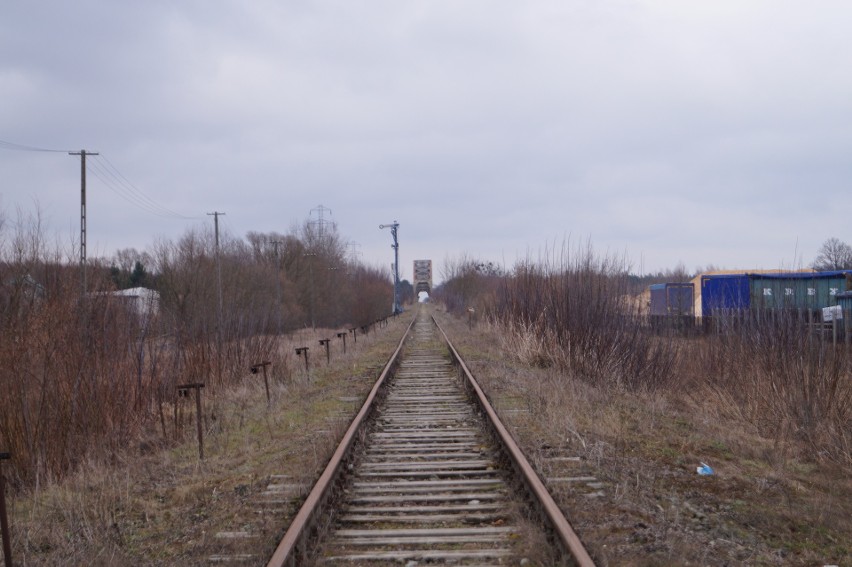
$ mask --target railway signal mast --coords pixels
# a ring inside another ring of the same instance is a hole
[[[391,224],[383,224],[378,227],[381,229],[390,228],[393,240],[392,248],[394,249],[394,253],[395,259],[393,267],[394,271],[394,286],[393,309],[393,314],[397,314],[402,312],[399,300],[399,287],[400,283],[399,272],[399,259],[398,252],[399,248],[398,239],[398,231],[399,223],[395,221]]]

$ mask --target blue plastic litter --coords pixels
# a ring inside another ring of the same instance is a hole
[[[697,474],[707,476],[715,474],[713,469],[710,466],[703,462],[700,462],[701,466],[696,468]]]

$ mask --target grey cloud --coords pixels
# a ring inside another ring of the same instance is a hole
[[[285,230],[320,202],[333,209],[345,235],[362,243],[368,259],[387,264],[386,237],[376,225],[398,218],[403,252],[442,258],[447,251],[465,251],[498,261],[568,235],[591,235],[603,248],[631,250],[651,269],[685,263],[776,267],[779,259],[792,257],[790,240],[814,251],[827,235],[843,236],[845,220],[831,204],[843,194],[850,177],[852,77],[845,68],[852,52],[847,36],[852,7],[841,1],[823,2],[818,10],[791,1],[689,3],[669,1],[470,2],[166,2],[120,3],[90,0],[82,2],[15,3],[0,22],[0,139],[35,145],[102,151],[137,185],[169,208],[201,216],[208,210],[226,210],[232,230]],[[77,165],[71,157],[1,152],[3,206],[26,205],[36,196],[48,210],[51,227],[65,234],[74,224]],[[92,181],[90,234],[104,249],[148,246],[155,234],[180,235],[187,223],[149,218]]]

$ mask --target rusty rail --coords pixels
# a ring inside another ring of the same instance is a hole
[[[365,424],[374,407],[373,402],[398,363],[399,355],[416,319],[413,316],[411,321],[399,343],[355,418],[348,428],[341,442],[338,446],[325,469],[291,524],[268,563],[268,567],[297,566],[305,562],[305,555],[307,551],[307,543],[313,532],[314,523],[331,494],[335,483],[340,476],[344,464],[352,448],[357,435]]]
[[[595,567],[594,562],[578,536],[508,431],[488,401],[484,393],[443,329],[432,316],[433,321],[443,337],[454,359],[463,372],[465,379],[472,389],[481,408],[494,428],[501,443],[526,487],[550,525],[559,542],[581,567]]]

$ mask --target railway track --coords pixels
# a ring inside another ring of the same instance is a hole
[[[352,425],[270,561],[269,566],[310,564],[391,565],[407,564],[518,565],[523,558],[523,540],[531,528],[519,524],[520,510],[534,510],[544,521],[554,543],[569,563],[592,565],[591,559],[499,420],[458,355],[436,323],[422,310],[413,322]]]

